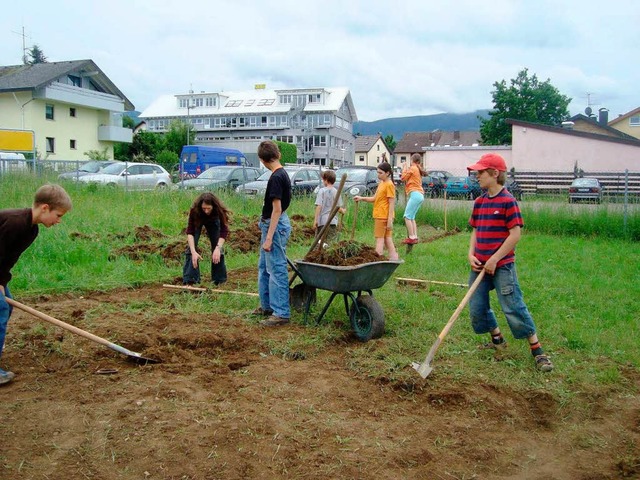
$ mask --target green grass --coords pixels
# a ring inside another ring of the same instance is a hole
[[[462,314],[438,352],[434,366],[444,381],[512,383],[517,387],[551,389],[560,399],[593,385],[632,389],[625,379],[625,369],[640,367],[639,331],[640,293],[638,270],[640,263],[640,215],[636,208],[627,219],[627,231],[623,231],[622,213],[611,213],[602,208],[580,214],[565,208],[532,209],[523,201],[523,213],[527,227],[517,250],[518,274],[525,298],[536,322],[541,340],[557,367],[550,376],[535,371],[525,342],[513,340],[495,299],[496,310],[510,346],[504,360],[496,363],[490,353],[475,349],[480,340],[470,329],[467,311]],[[134,243],[134,228],[147,225],[167,235],[162,241],[186,241],[182,232],[186,223],[186,215],[195,193],[178,191],[130,193],[84,186],[67,185],[75,207],[56,227],[41,230],[39,238],[23,255],[13,271],[12,292],[17,299],[46,293],[91,291],[170,281],[181,274],[181,258],[167,264],[159,255],[136,261],[112,255],[117,248]],[[286,336],[280,340],[269,340],[269,352],[291,359],[302,359],[322,354],[325,349],[337,344],[349,350],[349,366],[361,375],[411,385],[417,375],[406,365],[421,360],[463,297],[465,288],[435,284],[423,289],[398,285],[393,277],[374,293],[386,315],[386,333],[382,339],[363,344],[343,341],[350,328],[341,297],[332,303],[321,326],[309,325],[299,337]],[[399,247],[404,262],[393,276],[466,283],[469,270],[467,262],[469,202],[449,202],[447,213],[447,229],[459,228],[462,233],[415,246],[411,254]],[[209,311],[232,315],[255,307],[255,298],[241,296],[203,301],[176,295],[179,310],[196,314]],[[28,206],[42,179],[19,177],[10,182],[0,178],[0,208]],[[224,194],[222,198],[239,222],[253,221],[259,215],[261,202]],[[417,219],[419,225],[444,228],[444,214],[441,204],[427,200]],[[354,239],[372,244],[371,205],[360,205]],[[257,251],[242,255],[228,248],[227,261],[231,277],[235,268],[257,266]],[[311,226],[314,199],[295,199],[288,214],[305,216]],[[289,244],[288,255],[292,260],[303,257],[311,242]],[[342,237],[349,238],[354,215],[353,204],[348,200]],[[398,208],[395,234],[397,246],[405,233]],[[330,292],[320,290],[314,313],[318,314]],[[294,314],[293,322],[302,323],[302,314]],[[147,304],[128,307],[150,309]]]

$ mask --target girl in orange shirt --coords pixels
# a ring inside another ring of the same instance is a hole
[[[402,166],[401,180],[405,182],[405,189],[407,201],[404,214],[404,218],[408,234],[408,237],[401,243],[414,245],[418,243],[417,226],[415,219],[417,213],[424,200],[424,190],[422,186],[422,178],[426,173],[421,166],[422,156],[418,153],[414,153],[411,157],[411,166],[404,162]]]
[[[358,202],[362,201],[373,203],[374,233],[376,241],[376,252],[382,256],[385,246],[389,254],[389,260],[394,261],[399,259],[397,251],[393,242],[392,234],[395,211],[395,186],[393,182],[393,174],[391,165],[386,162],[381,162],[377,168],[377,172],[379,183],[375,195],[370,197],[354,196],[354,201]]]

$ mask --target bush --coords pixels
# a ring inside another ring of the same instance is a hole
[[[164,167],[169,173],[175,164],[179,163],[179,155],[171,151],[167,150],[163,150],[156,156],[156,163]]]

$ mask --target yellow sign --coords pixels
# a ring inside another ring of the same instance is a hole
[[[6,130],[0,129],[0,151],[25,152],[30,152],[34,150],[34,131],[16,130]]]
[[[254,88],[257,90],[260,89],[266,89],[266,84],[255,84]]]

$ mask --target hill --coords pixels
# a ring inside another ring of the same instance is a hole
[[[389,118],[369,122],[361,121],[355,122],[353,128],[354,134],[369,135],[374,135],[380,132],[384,136],[393,135],[394,139],[398,140],[407,132],[421,132],[430,131],[438,129],[442,130],[451,131],[479,130],[480,124],[478,116],[487,118],[489,110],[478,110],[474,112],[459,114],[452,114],[448,113],[429,115],[407,117]]]

